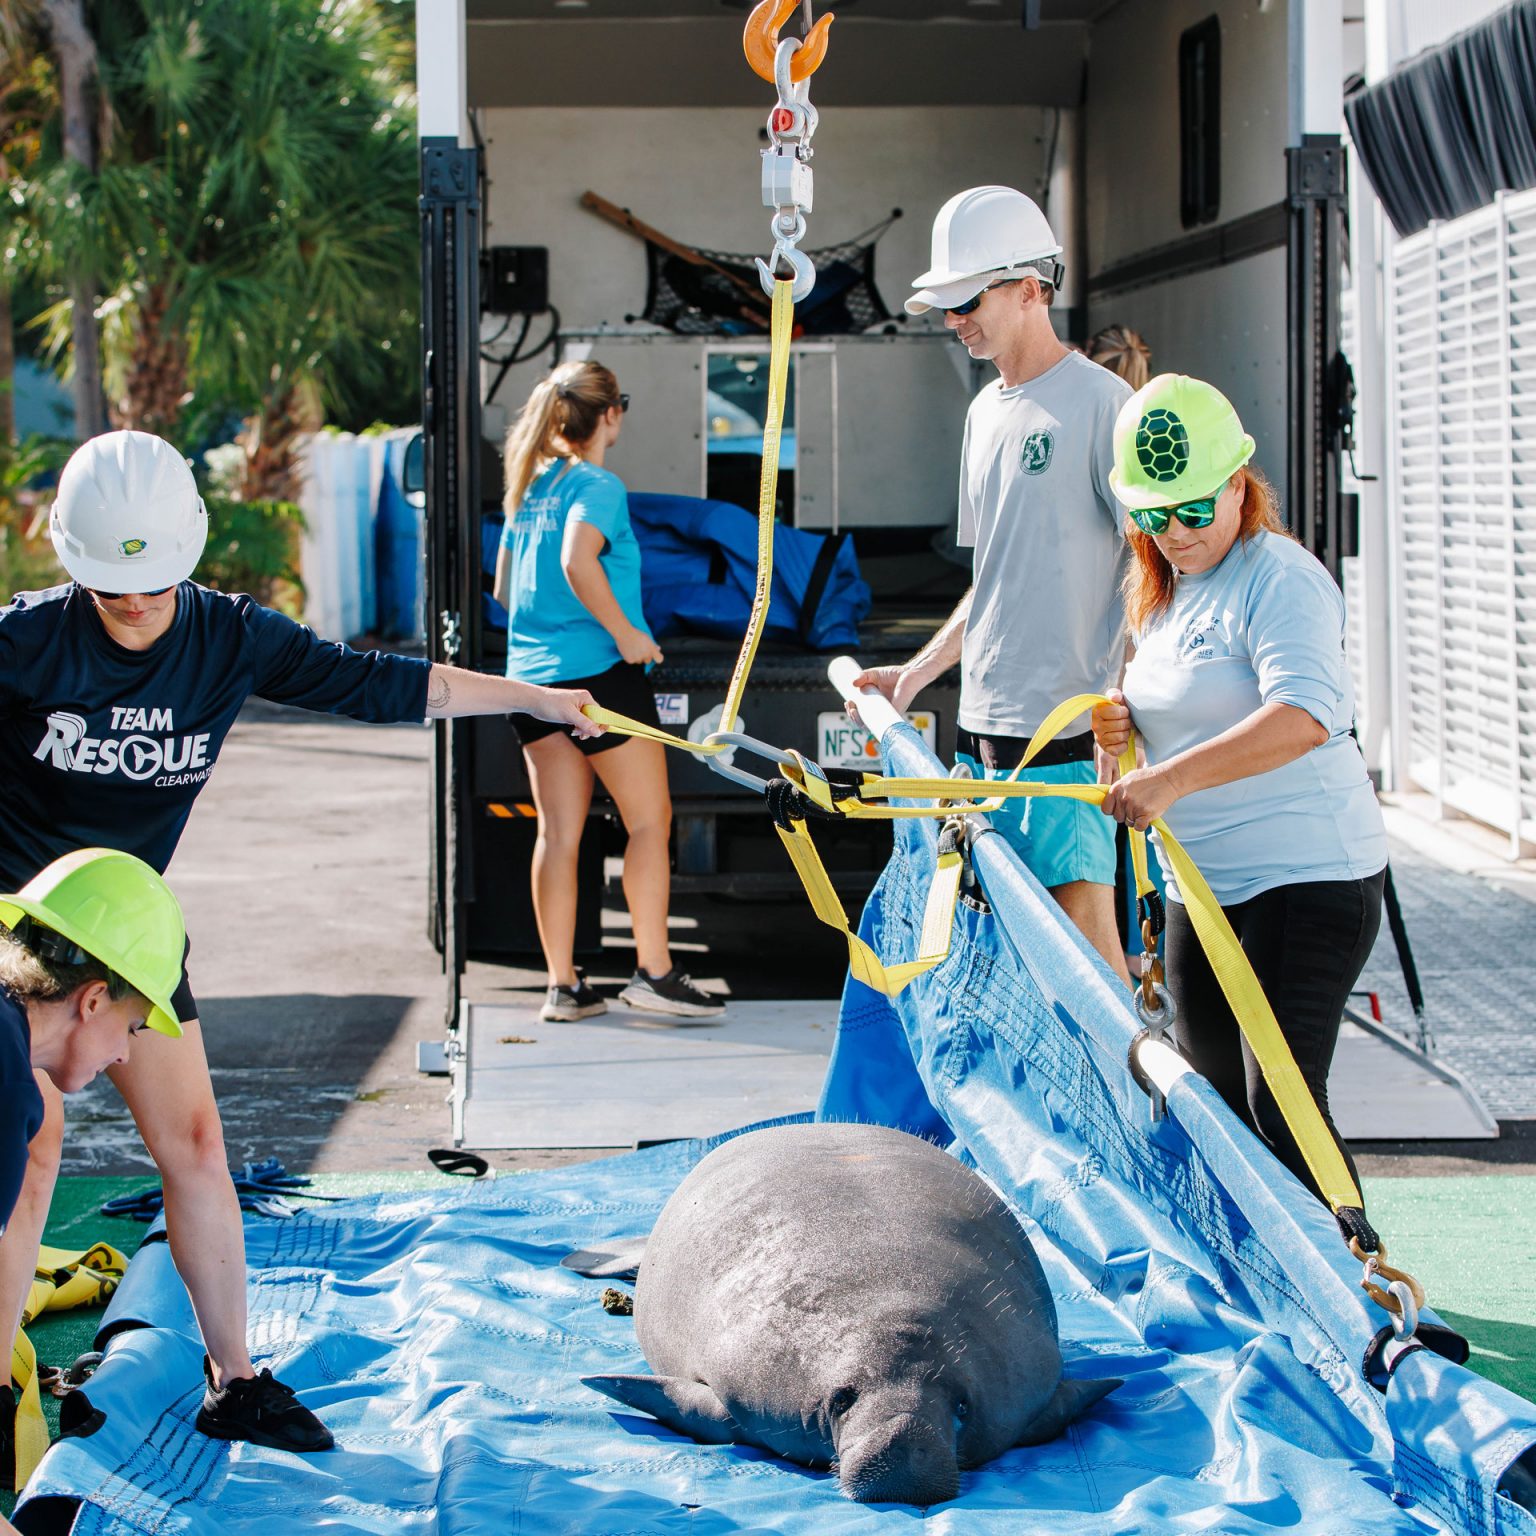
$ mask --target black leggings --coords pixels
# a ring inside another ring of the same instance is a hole
[[[1305,882],[1278,887],[1223,909],[1256,974],[1305,1081],[1357,1184],[1354,1162],[1331,1120],[1326,1082],[1347,999],[1371,951],[1379,930],[1385,871],[1361,880]],[[1215,1088],[1228,1105],[1308,1188],[1321,1195],[1222,993],[1182,903],[1169,902],[1165,944],[1166,981],[1178,1010],[1173,1035],[1182,1054]]]

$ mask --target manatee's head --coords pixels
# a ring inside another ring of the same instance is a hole
[[[977,1379],[970,1360],[943,1350],[941,1339],[928,1329],[918,1338],[902,1328],[867,1339],[858,1359],[843,1362],[849,1368],[829,1394],[824,1411],[843,1492],[858,1502],[897,1502],[926,1507],[957,1497],[961,1468],[997,1452],[989,1446],[978,1458],[977,1417],[985,1417],[985,1380]]]
[[[837,1466],[842,1490],[855,1501],[869,1503],[895,1502],[925,1507],[954,1499],[959,1493],[960,1465],[954,1429],[920,1407],[918,1411],[887,1412],[871,1402],[868,1413],[854,1418],[840,1439]]]

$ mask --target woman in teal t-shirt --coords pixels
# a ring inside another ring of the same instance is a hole
[[[1116,421],[1112,486],[1131,516],[1132,563],[1124,587],[1135,653],[1113,705],[1094,710],[1094,731],[1101,749],[1118,757],[1134,724],[1145,752],[1145,764],[1117,781],[1102,804],[1105,815],[1141,828],[1161,816],[1207,880],[1253,966],[1293,1055],[1347,1163],[1350,1155],[1329,1118],[1327,1082],[1344,1008],[1378,933],[1388,850],[1384,822],[1352,731],[1355,702],[1345,653],[1343,596],[1320,563],[1281,528],[1270,485],[1248,464],[1256,446],[1219,390],[1196,379],[1162,374],[1128,399]],[[1176,881],[1164,862],[1170,900],[1165,945],[1168,986],[1178,1010],[1173,1032],[1180,1050],[1299,1180],[1317,1188],[1199,943]]]
[[[497,562],[494,593],[509,612],[507,675],[528,683],[577,678],[601,706],[659,728],[659,719],[644,668],[664,658],[645,625],[641,599],[641,563],[622,481],[604,466],[605,455],[619,439],[628,402],[611,371],[594,361],[563,364],[537,385],[509,434],[506,449],[507,516]],[[724,1007],[674,968],[668,946],[670,799],[664,748],[657,743],[611,732],[581,741],[530,715],[513,715],[540,821],[532,867],[533,900],[549,977],[544,1020],[574,1020],[605,1012],[608,1005],[573,964],[578,853],[596,777],[611,795],[628,832],[623,881],[637,948],[637,970],[619,996],[628,1004],[651,1012],[688,1017],[716,1016]]]

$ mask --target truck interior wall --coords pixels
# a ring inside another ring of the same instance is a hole
[[[500,108],[482,113],[489,181],[489,238],[492,244],[546,245],[550,253],[550,296],[568,330],[622,325],[645,307],[646,265],[643,243],[579,206],[580,193],[590,188],[680,241],[712,249],[767,254],[769,214],[759,203],[758,134],[770,104],[766,87],[761,108]],[[912,279],[928,265],[931,217],[944,200],[961,187],[995,180],[1038,192],[1056,115],[1050,109],[1015,106],[827,109],[817,133],[815,205],[809,219],[808,248],[849,239],[901,207],[906,214],[879,240],[875,274],[888,307],[898,315]],[[486,435],[497,437],[550,359],[512,368],[486,414]],[[644,408],[638,403],[627,428],[637,435],[644,430]],[[622,441],[611,459],[616,473],[624,474]],[[548,321],[540,316],[532,322],[535,336]]]
[[[1183,373],[1208,380],[1226,393],[1258,445],[1255,460],[1283,495],[1288,441],[1286,353],[1286,252],[1278,248],[1227,266],[1122,293],[1089,299],[1089,326],[1095,330],[1112,323],[1131,325],[1148,341],[1153,371]]]
[[[678,15],[665,0],[631,0],[625,18],[549,19],[471,16],[466,34],[469,101],[480,108],[648,107],[670,109],[745,106],[764,117],[773,100],[743,60],[741,40],[747,5],[734,14]],[[817,73],[812,99],[821,108],[1010,105],[1074,106],[1079,100],[1088,27],[1082,20],[1049,21],[1033,31],[1020,27],[1018,8],[1000,5],[986,18],[980,10],[931,21],[869,16],[833,5],[837,21],[827,59]],[[799,25],[799,17],[786,24],[786,37]]]

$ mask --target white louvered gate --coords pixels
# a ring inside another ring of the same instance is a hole
[[[1536,194],[1525,192],[1396,244],[1391,259],[1390,366],[1393,383],[1392,522],[1395,544],[1397,658],[1403,670],[1399,724],[1409,779],[1443,804],[1510,833],[1512,852],[1536,838]]]

